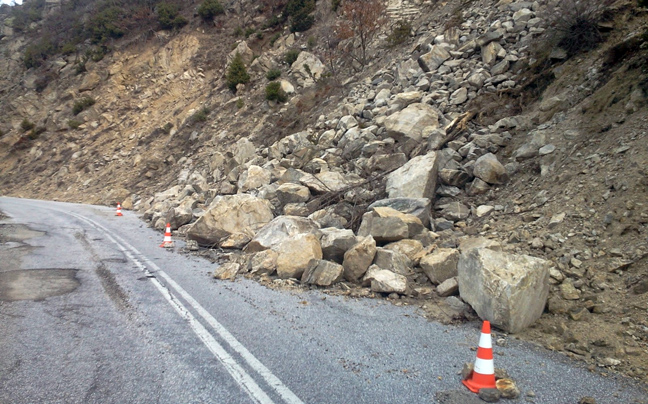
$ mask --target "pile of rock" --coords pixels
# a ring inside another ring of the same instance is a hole
[[[249,260],[220,268],[217,277],[232,278],[238,271],[298,279],[307,284],[329,286],[342,280],[363,285],[378,293],[415,295],[432,283],[441,297],[459,295],[483,317],[507,331],[517,332],[539,318],[547,299],[549,264],[543,260],[498,251],[498,244],[468,237],[462,232],[469,217],[484,217],[504,206],[467,206],[460,197],[485,193],[515,174],[516,163],[502,164],[496,153],[512,139],[506,130],[523,127],[529,120],[522,117],[507,118],[490,127],[476,127],[466,132],[464,106],[478,95],[514,87],[516,66],[527,58],[522,50],[532,37],[542,32],[542,21],[534,15],[538,3],[501,1],[496,13],[487,17],[477,5],[464,11],[465,22],[442,33],[422,35],[412,55],[383,69],[351,90],[337,118],[321,116],[311,129],[289,135],[268,147],[255,147],[249,139],[240,139],[229,153],[214,152],[204,165],[188,162],[176,186],[139,205],[157,229],[167,224],[204,246],[238,249],[248,253]],[[303,51],[292,72],[299,86],[308,85],[299,71],[305,60],[317,67],[316,57]],[[368,206],[356,233],[347,228],[354,220],[354,205]]]

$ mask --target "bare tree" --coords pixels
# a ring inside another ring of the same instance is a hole
[[[340,8],[340,12],[342,19],[337,23],[336,32],[340,40],[344,40],[351,39],[350,44],[351,48],[346,50],[347,54],[363,66],[367,65],[367,48],[374,36],[378,31],[387,21],[385,14],[385,7],[382,0],[346,0]],[[359,42],[360,50],[360,54],[356,54],[353,49],[355,41]]]

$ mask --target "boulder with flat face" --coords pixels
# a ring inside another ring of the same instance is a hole
[[[328,228],[324,228],[320,230],[322,236],[320,240],[324,259],[335,262],[342,263],[346,252],[357,243],[357,238],[351,229],[343,229],[332,227]]]
[[[420,260],[420,266],[433,284],[438,285],[446,280],[457,276],[457,267],[460,254],[458,250],[449,248],[440,248],[427,255]]]
[[[324,260],[312,259],[303,274],[301,280],[302,283],[313,284],[320,286],[329,286],[341,280],[343,276],[344,269],[340,264]]]
[[[472,248],[462,254],[459,259],[458,266],[458,282],[460,295],[463,300],[472,306],[481,319],[488,320],[497,327],[511,333],[516,333],[526,328],[539,318],[545,307],[549,291],[549,274],[550,262],[542,259],[525,255],[519,255],[500,252],[485,248]]]
[[[187,231],[187,238],[196,241],[202,245],[216,246],[232,234],[241,233],[253,237],[260,228],[273,219],[272,207],[269,201],[246,194],[217,196],[208,209]]]
[[[372,236],[364,237],[355,245],[348,250],[344,255],[343,263],[344,271],[344,278],[350,281],[357,281],[364,275],[374,259],[376,252],[376,243]]]
[[[434,201],[435,195],[436,184],[438,173],[438,161],[436,152],[432,151],[422,156],[418,156],[412,159],[403,166],[387,176],[386,188],[389,198],[426,198]]]
[[[256,252],[272,248],[284,241],[289,240],[300,234],[318,234],[319,229],[317,224],[312,220],[307,218],[295,216],[278,216],[260,229],[255,236],[245,248],[245,252]]]
[[[318,260],[322,260],[322,250],[318,238],[312,234],[299,234],[293,238],[285,240],[273,248],[278,253],[277,262],[277,273],[278,277],[283,279],[292,278],[300,279],[308,266],[310,261],[314,259]]]

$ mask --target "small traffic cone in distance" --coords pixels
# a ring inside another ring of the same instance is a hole
[[[173,247],[173,243],[170,223],[167,223],[163,242],[159,247],[163,247],[168,248]]]
[[[120,203],[117,203],[116,217],[117,216],[123,216]]]
[[[466,380],[461,381],[471,392],[478,393],[481,388],[496,388],[496,383],[494,369],[490,322],[485,320],[483,324],[477,352],[477,356],[472,374]]]

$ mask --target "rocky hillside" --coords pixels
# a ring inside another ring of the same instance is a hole
[[[111,50],[98,61],[86,60],[81,73],[76,55],[50,57],[42,67],[25,69],[23,52],[31,39],[27,33],[14,32],[9,14],[0,15],[3,27],[0,90],[0,155],[0,190],[6,195],[114,205],[137,211],[158,230],[170,222],[177,236],[186,236],[188,248],[222,262],[213,275],[224,280],[249,275],[273,287],[318,288],[355,297],[389,298],[397,304],[417,304],[425,315],[445,321],[487,318],[500,329],[590,363],[592,370],[617,371],[645,381],[648,370],[648,233],[648,113],[647,11],[633,2],[603,2],[587,16],[596,23],[597,40],[584,50],[565,38],[560,16],[572,15],[547,3],[506,0],[389,2],[383,14],[389,19],[369,41],[367,66],[348,58],[326,59],[332,48],[327,35],[341,18],[326,1],[316,2],[314,27],[296,34],[287,27],[263,28],[272,14],[238,1],[226,4],[224,15],[207,24],[194,16],[195,5],[182,11],[189,24],[175,31],[149,31],[111,43]],[[238,52],[251,79],[231,89],[226,77]],[[265,99],[271,70],[287,101]],[[402,17],[412,24],[401,44],[389,46]],[[246,39],[236,35],[239,27],[256,28]]]

